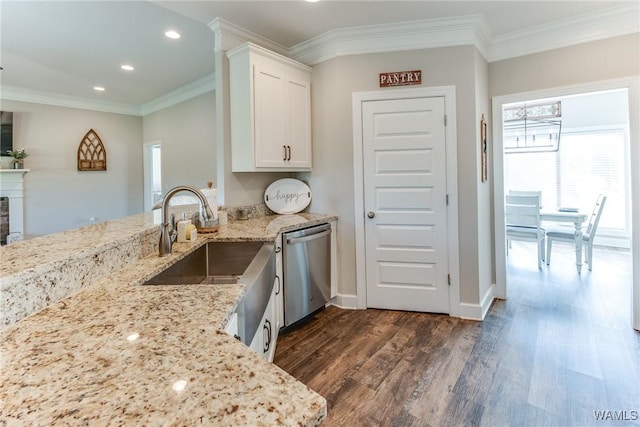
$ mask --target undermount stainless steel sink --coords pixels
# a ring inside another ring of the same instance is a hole
[[[237,283],[264,244],[263,242],[209,242],[173,265],[145,282],[144,285],[206,284],[230,284]]]
[[[244,344],[249,345],[257,331],[271,295],[275,279],[275,260],[273,243],[255,242],[209,242],[162,272],[142,284],[147,285],[233,284],[240,282],[248,287],[236,310],[238,315],[238,332],[239,338]]]

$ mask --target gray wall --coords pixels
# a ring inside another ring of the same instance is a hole
[[[475,67],[486,68],[476,56],[476,48],[470,46],[339,57],[314,66],[312,78],[313,173],[301,174],[301,178],[308,178],[314,194],[311,206],[312,211],[339,214],[339,293],[346,295],[356,295],[355,264],[354,193],[352,99],[352,92],[378,90],[378,73],[399,70],[422,69],[424,87],[456,85],[457,110],[459,225],[460,233],[461,285],[461,300],[470,303],[479,303],[478,240],[478,158],[477,127],[476,97],[486,95],[486,89],[481,89],[476,93]],[[486,98],[482,104],[489,105]]]
[[[215,136],[216,124],[215,91],[205,93],[183,102],[147,115],[142,119],[143,127],[144,143],[158,141],[162,143],[162,177],[163,193],[176,185],[189,185],[198,188],[206,188],[207,181],[213,181],[216,188],[216,159]]]
[[[2,100],[2,110],[14,111],[14,149],[25,148],[30,155],[25,162],[25,167],[32,170],[25,175],[25,196],[24,200],[25,218],[25,236],[32,237],[87,225],[92,217],[98,222],[114,219],[142,211],[142,188],[143,184],[141,143],[142,137],[142,117],[15,101]],[[92,127],[99,136],[105,147],[107,155],[107,171],[79,172],[77,168],[77,151],[82,138]],[[7,158],[3,158],[2,167],[8,167]]]
[[[491,96],[505,95],[549,88],[567,86],[604,80],[632,76],[637,76],[640,72],[640,33],[612,38],[603,40],[495,62],[489,64],[489,84]]]
[[[313,173],[298,176],[309,181],[314,193],[311,211],[339,214],[340,293],[346,295],[356,294],[353,166],[351,93],[359,91],[378,90],[377,78],[379,72],[412,69],[423,69],[423,86],[456,85],[457,109],[460,272],[460,293],[461,303],[479,304],[495,281],[493,209],[492,145],[489,137],[489,182],[480,182],[479,120],[484,113],[491,134],[491,119],[490,97],[494,96],[640,74],[639,63],[638,35],[634,34],[488,64],[475,48],[469,46],[377,54],[339,57],[314,65],[312,86],[313,142]]]
[[[475,56],[476,98],[476,145],[475,151],[481,157],[480,134],[480,122],[483,114],[487,125],[487,181],[481,182],[481,158],[476,159],[477,168],[477,187],[478,257],[478,295],[480,303],[495,282],[494,239],[493,222],[493,187],[491,155],[492,151],[491,138],[491,107],[488,93],[489,65],[477,50]]]
[[[162,141],[163,179],[164,190],[182,184],[205,188],[207,181],[216,181],[215,118],[215,92],[209,92],[142,117],[15,101],[2,100],[2,110],[14,111],[14,148],[26,148],[30,154],[25,163],[30,172],[25,175],[25,233],[28,238],[87,225],[92,217],[98,222],[114,219],[141,212],[143,208],[143,142]],[[91,127],[100,136],[107,152],[107,172],[77,172],[77,150],[82,138]],[[10,158],[2,157],[2,168],[10,168]]]
[[[625,86],[630,81],[635,81],[630,86],[629,96],[631,171],[632,224],[640,224],[640,195],[638,165],[640,165],[640,129],[638,125],[640,106],[640,97],[638,93],[637,80],[640,75],[640,32],[630,35],[612,38],[496,62],[489,64],[489,84],[491,96],[522,94],[532,91],[544,91],[548,93],[549,89],[591,84],[625,78]],[[634,328],[640,330],[640,229],[636,226],[632,231],[633,276],[634,298],[632,302],[632,320]]]

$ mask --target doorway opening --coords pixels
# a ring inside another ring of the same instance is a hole
[[[144,173],[144,207],[145,211],[151,210],[156,204],[162,200],[162,178],[161,143],[158,141],[144,143],[143,163]]]
[[[628,93],[627,89],[620,89],[560,97],[549,100],[528,100],[523,103],[507,104],[502,110],[516,108],[522,105],[539,105],[544,102],[561,105],[562,111],[556,121],[561,122],[558,143],[553,149],[533,151],[524,147],[519,150],[504,146],[504,191],[541,191],[541,207],[543,211],[557,208],[577,210],[588,215],[592,210],[599,194],[606,195],[606,205],[597,229],[595,245],[626,249],[631,249],[631,201],[629,163],[629,132]],[[554,227],[573,229],[573,224],[564,223],[553,224]],[[538,139],[548,139],[538,129]]]
[[[577,209],[590,215],[598,195],[604,193],[612,203],[605,206],[595,244],[604,248],[616,248],[625,251],[637,250],[631,218],[637,204],[634,200],[640,190],[633,185],[631,164],[637,137],[631,130],[638,125],[634,117],[636,90],[635,82],[613,81],[579,87],[563,88],[497,97],[493,99],[494,183],[495,234],[496,242],[496,297],[507,299],[509,282],[506,253],[504,198],[510,191],[542,191],[542,205],[548,209],[568,208]],[[562,132],[556,149],[531,152],[515,152],[504,148],[513,146],[503,132],[507,120],[503,115],[504,110],[519,104],[535,104],[562,101]],[[636,273],[630,275],[632,300],[631,321],[636,329],[640,328],[640,284]],[[580,273],[570,264],[564,267],[573,274],[590,274],[586,269]],[[545,276],[546,262],[539,276]],[[599,262],[595,259],[596,269]]]

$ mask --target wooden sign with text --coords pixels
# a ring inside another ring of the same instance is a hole
[[[405,71],[382,73],[379,74],[379,83],[380,87],[402,86],[407,85],[418,85],[422,83],[421,79],[422,75],[421,70],[413,70],[411,71]]]

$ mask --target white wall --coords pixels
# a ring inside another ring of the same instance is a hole
[[[91,111],[24,102],[2,100],[2,110],[14,112],[14,149],[25,148],[30,155],[25,162],[25,167],[32,170],[25,175],[25,233],[27,237],[47,234],[86,225],[92,217],[98,222],[114,219],[142,211],[142,151],[140,147],[142,139],[142,118],[135,116]],[[92,128],[100,137],[107,152],[107,170],[98,172],[77,171],[77,151],[82,138]],[[3,160],[3,167],[9,166]]]
[[[177,104],[147,115],[142,119],[143,127],[144,142],[160,141],[162,145],[162,176],[163,194],[169,189],[178,185],[187,185],[205,189],[208,181],[213,181],[216,188],[216,125],[215,92],[211,91]],[[142,153],[142,143],[139,149]]]

